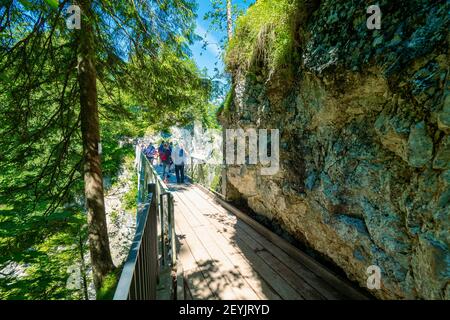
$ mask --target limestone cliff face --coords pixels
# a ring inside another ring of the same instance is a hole
[[[254,211],[282,225],[290,234],[330,259],[363,287],[367,287],[367,266],[376,265],[382,269],[382,288],[371,292],[379,298],[399,298],[450,299],[450,114],[448,36],[448,8],[445,1],[380,1],[383,17],[381,30],[367,30],[366,1],[315,1],[306,18],[295,26],[299,40],[294,53],[299,58],[285,68],[269,72],[263,63],[256,63],[250,68],[231,67],[234,78],[232,105],[221,115],[224,125],[231,128],[280,128],[280,171],[274,176],[260,176],[257,166],[229,166],[227,176],[229,182]]]

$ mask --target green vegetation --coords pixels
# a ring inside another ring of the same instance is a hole
[[[112,272],[106,276],[102,286],[97,292],[97,300],[111,300],[114,296],[115,290],[117,286],[118,282],[120,278],[120,268],[116,269],[118,270]]]
[[[0,250],[2,254],[0,258],[0,266],[9,261],[13,261],[23,266],[27,266],[22,277],[11,275],[0,278],[0,299],[85,299],[82,284],[78,283],[74,286],[67,286],[68,279],[71,272],[76,272],[83,275],[86,271],[80,257],[87,253],[86,239],[85,216],[80,212],[69,210],[55,212],[43,220],[40,215],[22,216],[11,209],[0,211]]]
[[[229,115],[231,109],[231,105],[233,101],[233,97],[235,88],[235,85],[233,84],[227,94],[224,101],[221,105],[217,111],[217,117],[225,116]]]
[[[137,212],[137,205],[138,183],[138,176],[136,171],[134,167],[134,157],[135,157],[133,149],[133,154],[126,157],[123,162],[124,166],[128,172],[132,173],[130,180],[132,181],[131,188],[123,197],[123,209],[135,215]]]
[[[236,23],[235,35],[231,40],[227,49],[225,60],[228,68],[232,71],[238,69],[248,70],[255,64],[262,63],[266,65],[270,71],[285,67],[290,61],[294,47],[295,31],[293,23],[299,3],[299,1],[280,0],[276,1],[266,0],[259,0],[249,8],[245,15],[239,17]]]
[[[221,177],[222,171],[220,167],[213,167],[208,170],[210,170],[213,172],[214,172],[213,178],[211,182],[209,187],[210,189],[220,193],[222,193],[222,190],[220,190],[221,186],[221,181],[222,175]]]
[[[157,58],[149,56],[141,57],[133,57],[128,67],[131,77],[126,77],[130,90],[133,90],[133,102],[138,106],[146,106],[139,108],[143,122],[146,122],[146,126],[151,126],[157,131],[164,131],[174,125],[183,126],[190,124],[197,120],[203,121],[209,119],[212,107],[208,101],[211,91],[211,84],[204,74],[200,72],[194,62],[186,55],[179,55],[164,47]]]
[[[131,189],[125,194],[123,201],[124,209],[135,214],[137,213],[137,203],[138,185],[137,183],[138,178],[137,174],[134,174],[132,180],[136,182],[136,183],[133,184]]]
[[[97,241],[98,237],[91,237],[99,246],[88,242],[88,232],[104,224],[90,221],[94,228],[88,228],[87,214],[101,218],[105,216],[104,206],[92,206],[103,199],[102,178],[109,178],[115,184],[119,170],[124,163],[129,164],[134,156],[132,138],[142,137],[147,131],[156,131],[175,125],[184,125],[196,120],[213,125],[214,108],[209,102],[211,84],[198,69],[190,57],[188,47],[193,36],[196,2],[189,0],[171,0],[158,4],[153,1],[119,1],[81,1],[83,33],[69,29],[62,15],[68,4],[61,1],[58,10],[49,5],[58,1],[18,1],[6,0],[0,7],[0,126],[0,262],[0,299],[86,299],[86,282],[92,283],[91,275],[82,285],[66,286],[73,269],[85,276],[88,269],[97,269],[94,278],[100,297],[108,297],[114,282],[109,273],[114,267],[108,250],[100,245],[107,241]],[[90,249],[108,253],[91,258],[91,265],[84,266],[84,256],[88,257]],[[136,197],[134,188],[126,197],[125,204],[129,209],[135,206]],[[10,265],[25,272],[20,276],[9,271]],[[101,227],[101,237],[107,236],[106,228]],[[148,16],[164,17],[156,22]],[[96,186],[83,182],[86,177]],[[86,201],[85,195],[97,201]],[[102,152],[97,151],[101,142]]]

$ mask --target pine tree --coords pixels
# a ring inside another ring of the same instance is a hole
[[[18,244],[16,251],[24,250],[45,233],[46,217],[58,210],[65,204],[75,201],[80,188],[79,179],[84,178],[85,207],[88,214],[88,234],[95,286],[99,290],[104,279],[114,268],[111,257],[105,215],[102,167],[99,146],[101,141],[98,96],[99,89],[111,100],[120,99],[122,90],[133,92],[129,86],[137,82],[129,63],[134,59],[140,62],[150,59],[157,60],[163,47],[181,60],[181,68],[189,68],[185,62],[193,35],[196,4],[190,0],[171,0],[160,2],[145,0],[139,2],[120,0],[82,0],[75,2],[81,9],[81,30],[69,30],[66,25],[66,10],[72,3],[68,1],[23,1],[3,0],[0,9],[0,102],[2,126],[0,139],[2,171],[0,178],[0,198],[22,212],[23,219],[27,220],[39,213],[35,235]],[[190,88],[194,90],[183,101],[175,101],[170,110],[179,110],[195,98],[204,96],[208,89],[204,84]],[[112,107],[114,114],[128,114],[120,103],[106,104],[103,108]],[[149,114],[155,106],[150,104],[141,109],[143,114]],[[193,71],[189,76],[195,83],[200,76]],[[150,102],[137,96],[135,101]],[[186,115],[176,112],[181,118]]]

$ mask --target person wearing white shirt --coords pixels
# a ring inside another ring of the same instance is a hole
[[[184,167],[186,162],[187,156],[186,150],[185,149],[182,143],[179,143],[173,148],[171,156],[175,166],[175,172],[178,185],[180,183],[184,183]]]

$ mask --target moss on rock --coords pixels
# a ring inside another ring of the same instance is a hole
[[[366,26],[368,1],[293,1],[288,10],[279,10],[285,1],[272,8],[264,1],[259,1],[237,25],[236,36],[228,50],[228,68],[233,72],[235,91],[232,103],[235,108],[225,120],[226,128],[280,128],[280,172],[274,176],[261,176],[250,166],[243,171],[232,167],[228,172],[229,181],[254,211],[277,223],[300,241],[325,255],[364,288],[366,284],[368,265],[378,265],[382,271],[382,288],[371,292],[379,298],[403,298],[446,299],[449,294],[450,201],[449,158],[448,32],[449,26],[447,1],[394,1],[382,0],[378,2],[382,12],[382,29],[369,31]],[[275,42],[286,49],[283,56],[289,58],[277,67],[273,41],[259,41],[257,35],[270,31],[289,30],[290,43],[283,43],[282,37]],[[266,52],[266,59],[249,59],[258,52]],[[259,12],[266,4],[268,12]],[[288,21],[289,28],[280,26]],[[245,59],[235,59],[241,53]]]

